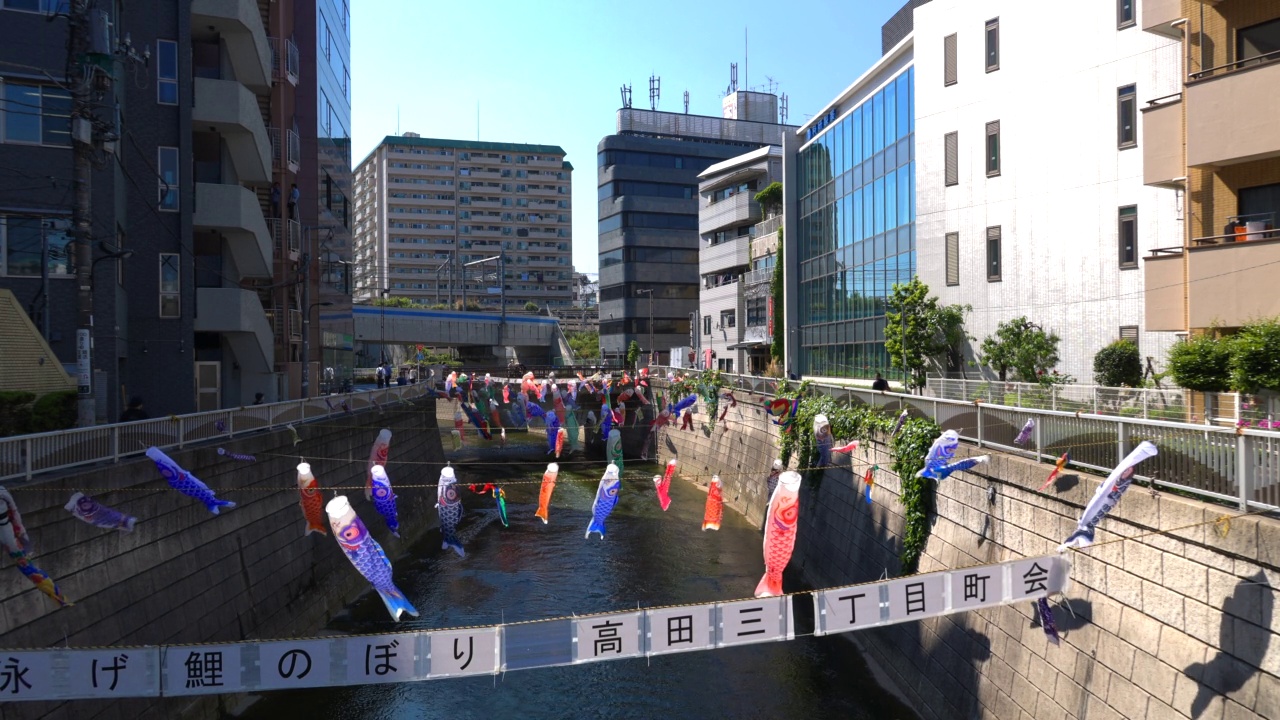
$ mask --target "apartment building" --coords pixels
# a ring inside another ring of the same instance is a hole
[[[782,149],[777,146],[766,146],[711,166],[699,175],[699,232],[703,243],[699,251],[700,293],[700,341],[698,349],[703,367],[714,367],[727,372],[762,372],[768,361],[768,290],[773,268],[772,253],[759,251],[754,242],[763,213],[754,196],[771,183],[782,178]],[[776,248],[776,228],[773,239]]]
[[[694,331],[701,297],[698,175],[717,163],[764,146],[781,146],[785,126],[777,123],[777,97],[770,94],[734,90],[722,99],[722,117],[681,114],[624,107],[617,111],[617,132],[598,144],[600,303],[601,348],[607,357],[621,358],[633,340],[659,363],[668,363],[670,348],[694,345],[701,334]]]
[[[1280,4],[1271,0],[1214,3],[1195,0],[1146,0],[1136,21],[1153,42],[1170,42],[1176,52],[1170,63],[1171,84],[1141,95],[1143,178],[1146,185],[1175,194],[1180,204],[1164,211],[1170,228],[1142,260],[1145,289],[1145,318],[1149,328],[1191,334],[1215,326],[1229,331],[1255,319],[1280,317],[1280,301],[1270,287],[1280,266],[1280,127],[1275,120],[1280,114]]]
[[[368,302],[384,295],[401,296],[426,305],[468,306],[497,311],[504,297],[508,311],[530,304],[553,311],[573,305],[573,282],[571,212],[572,167],[559,146],[421,138],[416,132],[387,137],[358,165],[355,175],[355,263],[357,300]]]
[[[1138,259],[1155,248],[1180,242],[1180,199],[1174,191],[1144,184],[1144,154],[1168,150],[1147,145],[1139,102],[1176,93],[1181,47],[1169,38],[1140,30],[1136,16],[1152,3],[1100,0],[1076,3],[1071,33],[1044,33],[1045,10],[1037,4],[1008,0],[933,0],[914,9],[915,77],[914,90],[916,178],[915,185],[918,274],[943,303],[973,306],[964,325],[974,339],[965,359],[1003,322],[1021,316],[1060,336],[1058,371],[1091,383],[1093,355],[1115,339],[1129,339],[1158,366],[1175,337],[1144,320],[1144,275]],[[978,371],[967,363],[947,370],[956,375]]]

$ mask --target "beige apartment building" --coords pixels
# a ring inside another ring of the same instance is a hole
[[[1142,98],[1144,183],[1173,188],[1180,194],[1179,212],[1183,233],[1144,259],[1147,329],[1193,333],[1214,326],[1230,330],[1253,320],[1280,316],[1280,297],[1274,290],[1280,272],[1280,112],[1280,0],[1144,0],[1139,21],[1145,31],[1180,39],[1183,47],[1177,71],[1182,79],[1180,93],[1155,99]]]
[[[407,297],[419,304],[500,310],[504,297],[508,311],[521,310],[528,303],[553,310],[571,306],[573,280],[571,214],[572,165],[565,161],[565,151],[557,146],[422,138],[413,132],[386,137],[355,170],[354,258],[357,302],[369,302],[383,295]]]

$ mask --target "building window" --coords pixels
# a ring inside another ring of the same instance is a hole
[[[1237,34],[1237,60],[1244,65],[1256,65],[1267,61],[1258,57],[1280,51],[1280,18],[1278,18],[1239,30]]]
[[[1001,226],[987,227],[987,270],[989,282],[999,282],[1001,278]]]
[[[3,90],[3,113],[0,119],[0,135],[6,143],[38,144],[60,146],[70,146],[70,116],[71,102],[69,93],[56,87],[33,84],[23,84],[5,80],[0,82]]]
[[[1000,121],[993,121],[986,124],[986,173],[988,177],[991,177],[1000,175]]]
[[[720,320],[720,329],[724,330],[736,327],[736,310],[726,310],[721,311]]]
[[[712,317],[708,315],[703,317],[703,336],[710,336],[712,331]]]
[[[320,51],[327,61],[331,59],[331,33],[326,19],[323,14],[319,14],[318,41],[320,45]]]
[[[158,158],[157,163],[158,172],[159,208],[163,211],[179,211],[179,156],[177,147],[157,147]]]
[[[1138,267],[1137,248],[1137,206],[1125,206],[1118,209],[1118,221],[1119,265],[1122,268],[1134,268]]]
[[[959,278],[959,233],[953,232],[945,234],[945,267],[946,277],[945,281],[947,286],[958,286],[960,281]]]
[[[157,103],[167,105],[177,105],[179,101],[178,72],[178,57],[177,42],[168,40],[157,40]]]
[[[1122,149],[1136,147],[1137,143],[1136,128],[1136,85],[1127,85],[1118,89],[1118,147]]]
[[[1117,0],[1117,23],[1118,29],[1123,29],[1135,25],[1135,11],[1134,4],[1135,0]]]
[[[953,186],[958,184],[958,132],[947,133],[944,137],[945,169],[945,175],[944,182],[946,186]]]
[[[957,83],[957,34],[952,34],[944,38],[944,86],[949,86]]]
[[[177,318],[181,316],[180,284],[180,255],[175,253],[160,253],[159,258],[159,306],[161,318]]]
[[[0,275],[39,277],[44,245],[48,245],[48,271],[51,276],[66,276],[72,273],[72,241],[64,228],[70,224],[64,219],[10,216],[0,216]]]
[[[1119,340],[1131,342],[1135,347],[1139,347],[1139,326],[1121,326],[1119,329]]]
[[[985,35],[986,63],[985,68],[988,73],[999,70],[999,18],[986,22]]]

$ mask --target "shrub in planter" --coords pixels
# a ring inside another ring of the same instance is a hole
[[[1233,389],[1247,393],[1255,393],[1261,390],[1280,391],[1280,322],[1270,320],[1247,325],[1229,340],[1231,382]]]
[[[1093,364],[1094,380],[1099,385],[1110,387],[1137,387],[1142,383],[1143,369],[1139,349],[1134,343],[1128,340],[1119,340],[1104,347],[1095,355]]]

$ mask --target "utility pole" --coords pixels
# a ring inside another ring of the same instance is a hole
[[[649,346],[648,351],[650,356],[650,360],[649,364],[653,364],[654,351],[653,310],[653,288],[648,289],[637,289],[637,295],[642,295],[647,294],[649,299]]]
[[[92,332],[93,324],[91,219],[92,215],[92,158],[93,148],[92,111],[90,105],[90,82],[86,77],[85,67],[90,43],[89,0],[71,0],[69,16],[70,84],[72,102],[71,115],[71,131],[73,150],[73,186],[72,231],[76,248],[76,281],[78,290],[76,343],[77,363],[77,427],[88,427],[96,424],[96,405],[92,384]]]

